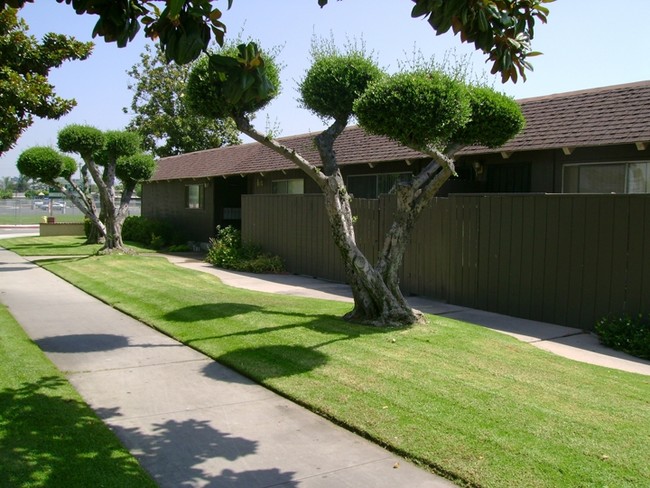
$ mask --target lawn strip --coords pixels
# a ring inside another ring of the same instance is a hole
[[[439,317],[431,317],[431,325],[399,330],[384,330],[347,324],[337,318],[351,307],[346,303],[258,293],[227,287],[214,277],[170,265],[163,258],[114,256],[89,258],[75,262],[48,262],[45,266],[94,295],[275,390],[417,461],[480,486],[650,486],[650,407],[650,378],[580,363],[561,358],[487,329]]]

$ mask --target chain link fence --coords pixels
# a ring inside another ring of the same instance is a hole
[[[14,198],[8,199],[0,200],[0,225],[22,225],[37,224],[42,222],[48,217],[54,217],[57,222],[80,222],[84,219],[82,212],[68,200],[62,199],[54,199],[50,200],[44,199]],[[139,216],[141,213],[141,202],[139,199],[131,200],[129,207],[129,215]]]

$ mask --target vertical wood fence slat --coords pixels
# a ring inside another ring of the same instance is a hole
[[[566,309],[565,323],[579,323],[581,319],[583,306],[583,295],[585,268],[585,238],[587,222],[586,213],[586,200],[577,196],[572,198],[572,212],[570,224],[571,232],[571,236],[569,242],[569,269],[570,275],[568,281],[568,291],[564,305]]]

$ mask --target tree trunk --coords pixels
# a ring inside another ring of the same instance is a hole
[[[377,326],[401,326],[415,324],[423,319],[422,314],[412,309],[403,296],[399,286],[390,286],[377,268],[373,267],[358,247],[356,241],[353,225],[353,217],[350,205],[350,198],[343,188],[343,179],[338,172],[330,177],[330,184],[324,187],[326,209],[334,241],[340,252],[343,260],[345,270],[352,292],[354,300],[354,309],[344,316],[347,320]]]
[[[91,221],[89,233],[86,239],[85,244],[103,244],[104,240],[103,236],[99,228]]]
[[[336,160],[333,143],[346,126],[347,120],[339,120],[314,139],[323,165],[322,170],[292,149],[256,131],[245,115],[233,116],[237,126],[244,133],[292,162],[306,173],[321,189],[325,196],[325,204],[334,241],[340,252],[354,299],[354,309],[344,316],[347,320],[377,326],[407,326],[424,320],[423,314],[411,308],[400,290],[398,273],[408,242],[409,234],[420,212],[453,171],[449,166],[451,160],[444,159],[444,155],[433,154],[440,164],[433,162],[424,169],[411,185],[406,185],[398,195],[399,199],[397,218],[385,240],[384,247],[376,266],[372,265],[357,246],[350,203],[351,198],[347,191]]]
[[[103,253],[117,251],[126,252],[122,238],[122,226],[123,220],[118,219],[114,212],[107,210],[105,217],[106,234],[103,248],[99,251]]]

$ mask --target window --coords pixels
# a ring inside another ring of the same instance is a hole
[[[590,164],[568,165],[564,166],[563,175],[563,193],[650,193],[650,162],[632,162],[630,163],[612,163]]]
[[[286,180],[276,180],[272,181],[272,194],[304,194],[304,179],[288,179]]]
[[[349,176],[347,182],[348,192],[357,198],[378,198],[379,195],[389,193],[397,181],[407,181],[412,177],[412,173],[391,173],[387,174],[375,174],[367,175]]]
[[[204,189],[203,185],[199,184],[194,184],[190,185],[185,185],[185,209],[204,209]]]

